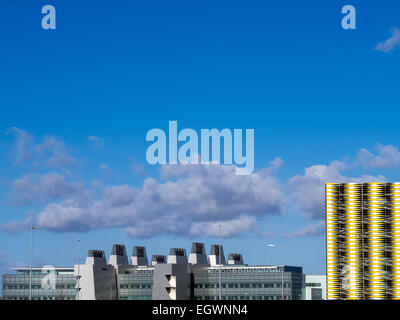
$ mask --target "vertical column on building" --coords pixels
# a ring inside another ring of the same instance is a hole
[[[341,299],[354,300],[362,299],[363,286],[362,235],[362,185],[355,183],[350,183],[341,185],[340,206],[340,214],[339,218],[340,224],[340,237],[343,239],[341,245],[341,267]]]
[[[388,208],[387,217],[387,255],[388,260],[387,262],[389,299],[396,300],[400,300],[400,183],[389,183],[387,187]]]
[[[326,254],[327,290],[327,299],[332,300],[339,299],[340,295],[340,273],[339,266],[340,262],[339,251],[339,185],[335,183],[327,183],[325,187],[326,225]]]
[[[386,270],[385,247],[385,184],[381,183],[366,183],[364,186],[364,195],[365,221],[364,225],[365,239],[365,298],[372,300],[381,300],[386,299]]]

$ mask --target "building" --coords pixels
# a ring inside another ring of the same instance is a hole
[[[117,282],[117,287],[112,295],[121,300],[218,300],[220,296],[224,300],[242,300],[246,299],[267,300],[278,300],[283,298],[289,300],[301,300],[303,276],[301,267],[281,266],[249,266],[244,264],[242,255],[237,253],[230,254],[226,263],[222,245],[211,245],[210,256],[206,257],[204,243],[193,243],[190,255],[187,257],[185,249],[179,248],[172,248],[168,256],[158,255],[153,255],[149,266],[145,247],[134,247],[129,265],[124,245],[114,245],[108,266],[114,263],[115,281],[107,277],[101,277],[107,284],[108,288],[112,288],[113,284]],[[82,273],[80,277],[81,299],[93,299],[98,297],[97,288],[85,284],[92,282],[96,276],[92,274],[88,276]],[[105,259],[103,255],[99,265],[105,266]],[[91,290],[91,295],[83,294],[83,290]],[[104,268],[92,268],[93,273],[100,269],[105,272]],[[86,264],[79,267],[83,271],[87,268]],[[76,275],[78,275],[78,266],[75,266]]]
[[[342,184],[326,183],[326,245],[327,267],[327,299],[344,299],[355,300],[359,299],[378,300],[391,299],[400,300],[400,183],[348,183]]]
[[[89,250],[85,263],[71,268],[56,269],[55,290],[48,288],[42,280],[42,269],[34,269],[34,277],[39,277],[34,282],[33,297],[38,299],[61,298],[60,283],[66,283],[68,287],[68,299],[91,300],[209,300],[278,300],[301,300],[303,288],[303,275],[301,267],[289,266],[250,266],[244,263],[242,255],[238,253],[230,253],[226,262],[222,246],[212,245],[208,257],[205,252],[205,246],[201,243],[193,243],[189,257],[187,257],[185,248],[171,248],[168,257],[161,255],[153,255],[149,264],[145,247],[134,246],[132,254],[129,260],[124,245],[113,245],[111,254],[107,263],[103,250]],[[17,269],[17,275],[3,275],[3,295],[5,299],[29,298],[29,269]],[[18,287],[23,284],[25,289],[21,290],[7,287],[12,282]]]
[[[76,288],[79,288],[76,298],[80,300],[115,300],[117,296],[116,289],[117,284],[115,280],[115,273],[118,269],[115,268],[118,262],[121,263],[126,262],[115,259],[116,257],[120,258],[122,256],[115,254],[116,247],[113,245],[113,250],[111,255],[109,265],[106,261],[104,251],[100,250],[89,250],[85,264],[74,267],[74,273],[76,277]]]
[[[306,300],[326,300],[326,276],[324,275],[304,275],[304,295],[303,299]]]
[[[32,300],[75,300],[76,296],[76,277],[74,274],[74,268],[56,268],[48,266],[41,268],[32,268]],[[2,296],[4,300],[29,300],[30,274],[30,268],[16,268],[16,274],[7,274],[3,275],[3,291]]]

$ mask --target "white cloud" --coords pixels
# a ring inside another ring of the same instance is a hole
[[[304,237],[312,235],[320,235],[324,233],[325,231],[325,222],[323,221],[318,221],[318,222],[310,224],[305,227],[291,232],[284,235],[284,237],[289,238],[297,238]]]
[[[40,202],[51,199],[55,199],[73,194],[81,189],[81,185],[78,183],[69,183],[64,176],[58,173],[47,173],[42,175],[36,174],[30,174],[14,180],[12,184],[13,189],[11,199],[13,204],[20,205],[29,205],[39,201]]]
[[[139,176],[145,176],[146,174],[145,166],[142,164],[132,164],[131,167],[134,173]]]
[[[253,230],[256,223],[256,217],[252,216],[243,215],[239,217],[231,220],[220,222],[204,222],[193,224],[190,229],[189,233],[194,236],[201,236],[218,237],[220,230],[219,225],[221,225],[221,237],[230,237],[238,234],[239,233]]]
[[[66,166],[73,166],[77,160],[72,156],[70,155],[68,150],[63,141],[58,140],[54,137],[48,135],[44,137],[43,142],[39,144],[34,146],[33,148],[36,153],[41,156],[45,156],[47,159],[45,163],[50,168]]]
[[[106,186],[98,185],[101,191],[100,199],[95,197],[92,189],[72,194],[63,201],[47,205],[37,216],[37,224],[42,228],[57,231],[87,230],[108,227],[122,227],[129,235],[137,237],[148,237],[159,234],[166,234],[193,235],[206,228],[211,236],[213,223],[222,221],[227,236],[231,236],[240,232],[249,230],[253,227],[256,217],[261,216],[280,213],[284,202],[283,196],[279,183],[270,173],[269,168],[248,176],[241,176],[235,175],[235,166],[215,165],[162,166],[162,176],[172,175],[175,179],[159,182],[152,178],[146,178],[141,188],[135,188],[127,185],[117,186]]]
[[[375,154],[364,148],[360,149],[357,154],[356,161],[360,164],[366,169],[385,168],[393,168],[400,165],[400,154],[399,149],[391,145],[384,145],[378,144],[374,149],[378,152]]]
[[[267,215],[280,214],[287,199],[284,195],[280,184],[274,174],[283,164],[283,159],[275,158],[268,166],[248,176],[239,176],[235,174],[235,166],[219,165],[164,165],[160,167],[160,181],[147,177],[140,188],[127,185],[108,186],[97,180],[92,181],[90,186],[85,187],[82,183],[71,183],[65,176],[55,172],[44,174],[26,174],[12,182],[13,189],[12,198],[15,204],[28,205],[51,200],[38,214],[35,221],[40,228],[59,232],[70,231],[87,231],[100,228],[117,227],[123,228],[128,235],[141,238],[149,237],[160,234],[173,234],[187,236],[205,235],[212,237],[218,235],[220,221],[223,226],[223,236],[228,237],[253,230],[258,217]],[[350,177],[342,173],[346,170],[361,167],[366,169],[391,168],[400,165],[400,152],[395,146],[378,144],[373,151],[361,148],[354,159],[346,161],[334,161],[327,165],[318,164],[306,168],[304,173],[293,176],[287,183],[292,192],[290,196],[295,205],[308,218],[318,222],[284,235],[288,237],[298,237],[316,234],[321,231],[321,222],[324,217],[324,185],[328,182],[352,182],[385,181],[385,177],[381,175],[376,176],[366,175]],[[46,136],[41,143],[35,144],[32,137],[25,131],[15,127],[9,130],[15,137],[15,162],[19,164],[27,161],[44,163],[46,167],[70,165],[75,162],[64,143],[50,136]],[[10,222],[0,226],[3,231],[14,232],[24,230],[28,220]],[[99,167],[104,171],[111,170],[104,162]]]
[[[88,231],[97,225],[96,221],[93,221],[94,217],[91,210],[91,206],[87,207],[76,202],[76,199],[69,199],[59,203],[61,204],[52,203],[46,206],[42,212],[37,216],[36,223],[41,229],[44,229],[56,231]]]
[[[363,175],[359,177],[347,177],[342,175],[341,172],[348,166],[344,163],[339,161],[334,161],[327,166],[325,165],[314,165],[305,169],[305,173],[291,178],[288,183],[293,192],[292,196],[301,210],[305,213],[308,218],[315,219],[324,219],[324,201],[325,183],[330,182],[335,183],[356,182],[360,183],[373,181],[382,182],[387,179],[381,175],[377,176]]]
[[[103,188],[103,201],[106,207],[111,208],[121,207],[126,206],[132,204],[135,200],[136,196],[138,196],[140,192],[139,190],[131,187],[127,185],[107,187]]]
[[[90,136],[89,135],[88,140],[92,142],[98,147],[103,147],[104,145],[104,140],[101,138],[97,136]]]
[[[291,196],[295,205],[308,219],[317,220],[323,220],[325,217],[324,197],[325,189],[325,184],[330,182],[335,183],[343,183],[350,182],[361,183],[374,181],[375,182],[385,182],[386,178],[382,175],[375,176],[366,174],[356,177],[345,176],[342,172],[349,169],[356,169],[361,167],[366,170],[373,169],[386,169],[396,167],[400,165],[400,154],[399,149],[391,145],[387,145],[377,144],[374,149],[375,153],[363,148],[358,151],[356,157],[347,161],[334,161],[327,165],[314,165],[306,168],[304,173],[295,176],[288,180],[288,185],[292,192]],[[322,230],[322,222],[318,222],[310,225],[304,228],[285,235],[289,237],[296,237],[317,234]]]
[[[1,224],[0,226],[0,230],[4,231],[11,234],[23,232],[28,231],[30,230],[30,226],[32,221],[32,215],[29,215],[26,219],[13,221]]]
[[[394,27],[391,30],[392,35],[388,39],[383,42],[378,43],[375,48],[376,51],[379,51],[387,53],[395,50],[396,47],[400,45],[400,31],[399,29]]]
[[[106,164],[105,163],[101,163],[99,166],[102,171],[109,174],[110,173],[112,172],[111,168]]]
[[[15,164],[20,164],[24,162],[32,159],[31,148],[33,140],[32,136],[26,131],[15,127],[11,127],[6,133],[6,135],[11,134],[14,136],[15,142],[12,152],[13,158]]]
[[[41,166],[53,168],[60,167],[69,167],[75,165],[76,159],[70,154],[70,150],[66,147],[63,141],[57,139],[53,136],[47,135],[44,137],[42,142],[35,144],[34,141],[34,137],[26,131],[15,127],[10,128],[5,134],[12,134],[15,138],[12,154],[13,161],[17,165],[25,164],[30,162],[35,167],[41,167]]]

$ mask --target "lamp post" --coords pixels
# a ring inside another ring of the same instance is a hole
[[[33,230],[37,229],[36,228],[31,222],[30,235],[30,272],[29,289],[29,300],[32,300],[32,265],[33,247]]]
[[[221,282],[221,263],[222,265],[221,258],[221,234],[222,226],[223,225],[219,224],[219,300],[223,300],[220,298],[222,298],[221,293],[222,293]]]
[[[80,240],[79,236],[77,240],[78,242],[78,270],[77,285],[78,289],[77,296],[77,300],[80,300]]]
[[[282,267],[281,278],[282,300],[284,300],[284,246],[282,242],[280,245],[274,244],[267,244],[268,247],[276,247],[280,246],[282,250],[281,254],[282,256]]]

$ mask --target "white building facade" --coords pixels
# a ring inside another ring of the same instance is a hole
[[[304,275],[304,288],[303,299],[306,300],[326,300],[326,275]]]

